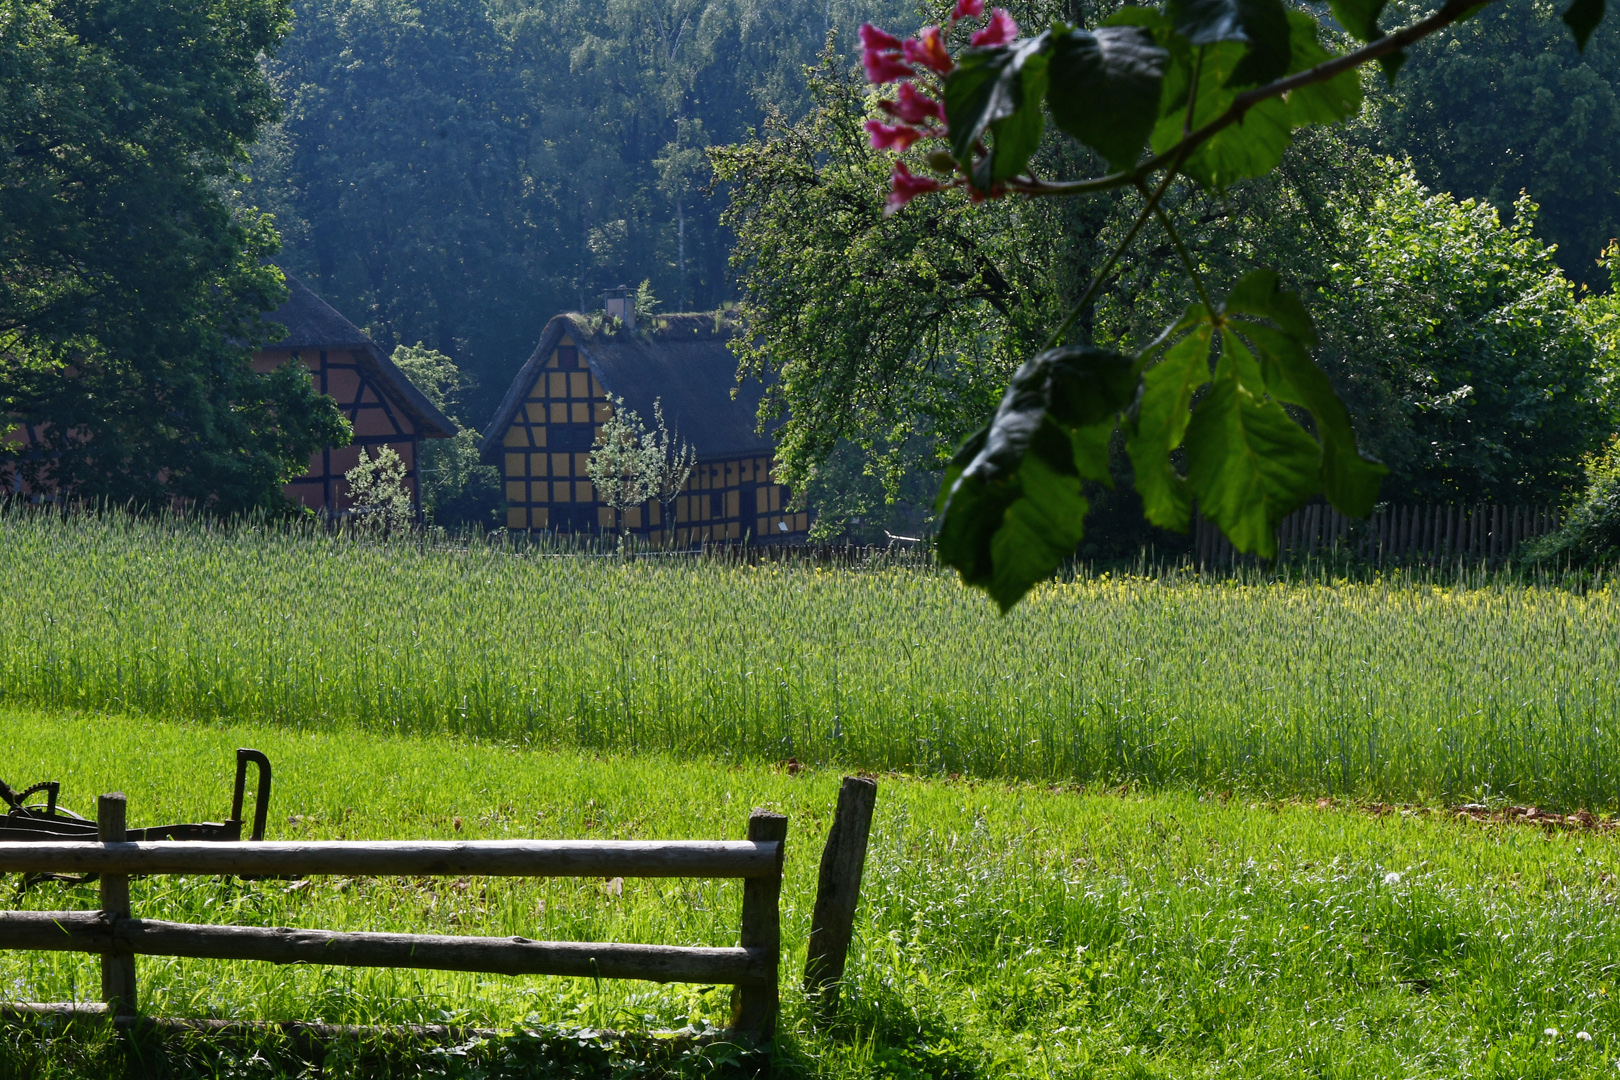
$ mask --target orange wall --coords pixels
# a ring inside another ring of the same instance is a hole
[[[253,357],[254,370],[267,373],[295,357],[305,365],[316,388],[334,398],[353,428],[354,440],[348,447],[321,450],[311,455],[309,471],[284,487],[288,497],[319,512],[343,514],[351,505],[343,474],[357,465],[362,447],[374,455],[383,444],[392,447],[404,463],[413,501],[419,501],[415,424],[396,401],[391,400],[360,350],[274,350],[260,352]]]
[[[509,530],[557,529],[562,531],[619,528],[616,510],[595,500],[586,465],[594,438],[611,413],[606,392],[585,365],[572,340],[564,335],[503,436],[502,472]],[[663,543],[671,528],[676,545],[715,540],[738,540],[748,533],[757,538],[801,535],[808,529],[808,514],[787,512],[788,491],[769,477],[773,462],[767,455],[699,463],[672,507],[674,522],[663,521],[663,508],[656,500],[628,510],[623,526]]]

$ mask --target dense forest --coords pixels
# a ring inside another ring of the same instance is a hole
[[[286,105],[285,118],[256,147],[248,201],[272,211],[283,237],[282,261],[387,346],[420,343],[450,355],[473,380],[465,395],[467,413],[482,422],[551,314],[597,304],[603,288],[647,282],[665,310],[711,309],[731,297],[728,238],[717,222],[725,199],[710,192],[706,148],[739,140],[772,108],[802,114],[806,94],[803,73],[831,31],[847,42],[866,18],[910,17],[908,6],[889,0],[642,0],[466,3],[449,0],[297,0],[292,30],[270,67]]]

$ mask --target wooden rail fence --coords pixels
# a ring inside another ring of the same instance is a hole
[[[443,970],[513,975],[546,975],[733,984],[733,1032],[762,1041],[772,1038],[777,1017],[780,940],[779,902],[787,818],[758,808],[751,814],[745,841],[546,841],[370,842],[364,841],[268,842],[124,841],[124,795],[116,793],[98,799],[98,842],[0,842],[0,872],[101,874],[100,911],[0,912],[0,948],[100,953],[107,1012],[133,1016],[137,1004],[136,955]],[[248,876],[365,875],[381,876],[662,877],[739,878],[743,881],[742,916],[738,947],[702,947],[359,932],[176,923],[136,918],[129,907],[129,874],[232,874]],[[60,1008],[49,1004],[23,1004],[14,1008],[38,1011]]]
[[[1485,504],[1461,505],[1388,505],[1365,520],[1348,518],[1327,504],[1313,504],[1285,517],[1276,531],[1283,558],[1335,553],[1351,555],[1375,563],[1438,563],[1460,559],[1472,562],[1500,563],[1525,541],[1555,531],[1561,523],[1558,510],[1550,506]],[[1202,566],[1229,566],[1241,559],[1223,533],[1202,516],[1195,517],[1193,543],[1195,561]]]

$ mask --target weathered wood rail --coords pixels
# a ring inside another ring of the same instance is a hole
[[[536,841],[227,843],[183,841],[125,842],[124,797],[118,794],[100,797],[97,842],[0,842],[0,872],[96,873],[101,875],[101,911],[0,912],[0,948],[101,954],[104,998],[109,1013],[127,1016],[136,1012],[136,955],[460,971],[510,975],[544,975],[733,984],[733,1029],[739,1035],[763,1041],[772,1037],[779,1008],[780,892],[787,819],[765,810],[752,812],[746,841]],[[738,878],[743,880],[742,919],[737,947],[701,947],[360,932],[177,923],[135,918],[130,908],[128,876],[151,874],[230,874],[248,876],[364,875],[369,876],[668,877]],[[23,1003],[12,1008],[36,1011],[54,1006]]]
[[[1555,531],[1560,525],[1560,511],[1550,506],[1483,504],[1461,505],[1387,505],[1365,520],[1348,518],[1327,504],[1311,504],[1285,517],[1277,528],[1278,547],[1284,558],[1341,553],[1374,563],[1440,563],[1461,559],[1471,562],[1501,563],[1525,541]],[[1193,557],[1198,566],[1231,566],[1241,559],[1221,531],[1201,516],[1194,517]]]

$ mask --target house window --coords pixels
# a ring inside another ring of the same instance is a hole
[[[578,355],[576,346],[561,346],[557,349],[558,367],[566,369],[578,368]]]
[[[711,494],[711,518],[724,518],[724,493],[717,491]]]

